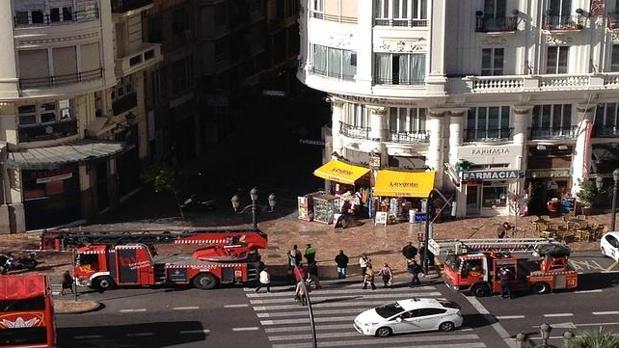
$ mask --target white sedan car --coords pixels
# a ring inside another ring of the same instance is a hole
[[[612,231],[603,235],[601,239],[600,244],[601,253],[605,256],[609,257],[618,262],[619,262],[619,231]]]
[[[358,315],[354,321],[354,327],[360,334],[382,337],[386,337],[392,334],[437,330],[444,331],[451,331],[462,325],[463,319],[458,305],[452,302],[426,298],[414,298],[412,299],[402,300],[373,309],[365,311]]]

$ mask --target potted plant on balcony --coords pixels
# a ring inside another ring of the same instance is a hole
[[[577,199],[582,205],[581,211],[583,215],[591,215],[591,210],[592,204],[596,201],[600,193],[594,181],[590,180],[583,181],[579,179],[578,182],[580,190],[576,195]]]

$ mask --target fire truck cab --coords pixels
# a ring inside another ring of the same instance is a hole
[[[569,249],[561,244],[552,241],[544,240],[547,244],[530,244],[525,247],[526,242],[504,240],[479,242],[481,240],[459,240],[460,247],[447,253],[444,263],[443,276],[447,285],[452,289],[469,293],[478,297],[487,296],[501,292],[501,282],[499,278],[500,269],[507,269],[511,275],[510,284],[511,291],[530,291],[537,294],[541,294],[560,289],[575,289],[578,285],[578,279],[577,272],[571,269],[567,261]],[[430,247],[439,254],[441,241],[434,241],[435,247]],[[466,245],[475,246],[471,248]]]

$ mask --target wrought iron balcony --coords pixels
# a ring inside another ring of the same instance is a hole
[[[325,71],[318,69],[314,67],[312,70],[311,70],[313,74],[325,76],[334,78],[342,80],[353,81],[354,79],[354,75],[348,74],[341,72]]]
[[[33,125],[24,125],[18,127],[19,142],[28,142],[50,140],[58,139],[76,135],[78,131],[76,118],[71,120],[42,125],[41,124]]]
[[[132,92],[114,100],[113,100],[112,104],[113,112],[115,116],[127,111],[136,106],[137,106],[137,92]]]
[[[606,127],[595,125],[593,129],[593,136],[599,138],[618,138],[619,136],[619,127],[615,126],[604,126]]]
[[[351,17],[338,15],[326,14],[322,12],[318,12],[314,11],[312,13],[312,17],[315,18],[325,20],[327,21],[331,21],[343,23],[349,23],[353,24],[357,23],[357,18],[355,17]]]
[[[518,17],[514,16],[504,17],[496,17],[498,18],[489,17],[477,16],[476,23],[476,32],[488,33],[491,32],[513,32],[517,30],[517,23]]]
[[[408,144],[424,143],[428,143],[429,139],[429,131],[425,130],[413,131],[395,131],[391,130],[390,133],[390,141],[395,143]]]
[[[46,25],[53,25],[72,24],[91,21],[95,20],[99,18],[99,10],[96,6],[96,2],[92,2],[94,6],[84,10],[76,11],[57,11],[50,13],[44,13],[43,10],[39,11],[31,11],[30,16],[29,17],[28,12],[18,12],[14,17],[13,23],[15,28]]]
[[[380,85],[422,85],[426,82],[424,78],[419,79],[413,78],[408,78],[406,79],[397,77],[393,78],[382,78],[378,76],[375,76],[374,80],[375,84]]]
[[[575,139],[577,135],[578,126],[572,126],[568,127],[535,127],[529,128],[530,132],[530,139],[534,140],[545,139]]]
[[[347,124],[341,121],[340,122],[340,134],[350,138],[363,139],[370,139],[370,127],[360,127],[352,125]]]
[[[116,13],[120,13],[129,11],[133,10],[152,4],[154,0],[112,0],[112,12]]]
[[[394,19],[374,18],[374,25],[377,26],[403,27],[428,27],[428,19]]]
[[[58,86],[71,84],[84,81],[94,80],[102,78],[103,69],[99,68],[94,70],[63,75],[59,75],[37,78],[19,78],[19,85],[20,89],[42,88],[46,88]]]
[[[573,16],[567,15],[548,15],[544,17],[543,28],[545,30],[553,31],[572,30],[582,30],[584,27],[586,19],[584,16],[580,15]]]
[[[464,133],[464,142],[487,142],[504,141],[512,139],[513,132],[513,128],[498,128],[494,129],[465,129]]]

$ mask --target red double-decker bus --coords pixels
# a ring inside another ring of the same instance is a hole
[[[14,275],[0,276],[0,347],[28,347],[33,348],[56,347],[54,316],[50,284],[46,276],[39,274],[29,274],[27,275]]]

